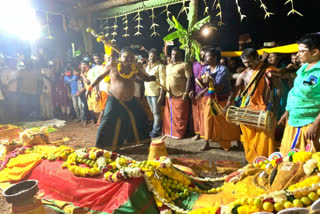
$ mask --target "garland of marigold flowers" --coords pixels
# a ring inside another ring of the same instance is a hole
[[[119,74],[122,78],[129,79],[135,74],[138,73],[138,69],[137,69],[135,64],[133,64],[129,67],[131,67],[131,70],[129,74],[126,74],[122,72],[122,67],[121,63],[118,63],[117,68]]]

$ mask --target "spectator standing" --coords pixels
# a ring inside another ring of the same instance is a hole
[[[203,87],[202,89],[196,82],[196,79],[200,79],[202,74],[202,71],[204,67],[204,62],[205,50],[206,49],[202,48],[200,54],[200,62],[197,61],[193,63],[193,67],[192,88],[189,94],[190,97],[192,101],[192,109],[193,123],[195,135],[192,140],[197,140],[201,138],[199,137],[204,137],[204,123],[203,118],[204,120],[204,114],[203,109],[204,111],[204,99],[201,93],[199,92],[203,91]]]
[[[205,61],[207,65],[204,67],[202,75],[203,83],[206,84],[206,88],[200,93],[202,94],[206,93],[204,97],[207,97],[206,102],[204,105],[204,117],[205,143],[200,150],[205,150],[209,148],[209,141],[218,142],[225,151],[229,151],[231,148],[231,141],[240,141],[240,127],[227,121],[225,113],[227,109],[231,104],[232,94],[233,94],[232,89],[229,71],[226,66],[219,64],[221,54],[219,50],[213,49],[208,49],[205,54]],[[213,114],[214,111],[218,111],[213,109],[212,98],[223,111],[221,114],[217,115]],[[214,87],[214,94],[210,93],[207,93],[210,87]],[[210,86],[210,80],[212,85]]]
[[[41,70],[42,78],[42,92],[40,96],[41,118],[44,119],[51,119],[55,116],[53,116],[53,112],[52,93],[52,81],[53,77],[52,72],[50,69],[46,68],[42,68]]]
[[[302,151],[308,150],[312,152],[316,152],[320,151],[319,141],[320,137],[320,60],[320,35],[317,33],[305,35],[298,40],[298,55],[302,63],[304,63],[297,72],[297,76],[294,81],[294,86],[290,91],[288,97],[288,102],[286,107],[286,111],[279,122],[284,125],[286,125],[283,139],[281,143],[280,152],[285,155],[292,149],[298,149]]]
[[[80,122],[81,120],[80,105],[79,100],[77,95],[78,89],[77,80],[78,82],[78,77],[75,75],[73,73],[71,69],[72,68],[68,68],[65,73],[64,81],[67,86],[69,87],[70,93],[72,100],[74,111],[75,109],[76,117],[75,122]]]
[[[185,136],[189,117],[189,103],[188,99],[191,86],[191,79],[192,75],[191,66],[187,62],[183,62],[181,53],[178,47],[174,47],[171,52],[171,64],[167,65],[166,70],[166,88],[170,91],[167,94],[165,108],[164,110],[163,127],[162,133],[175,139],[181,139]]]
[[[165,96],[165,91],[160,88],[156,83],[152,81],[153,82],[144,82],[145,90],[145,95],[147,99],[150,108],[153,115],[153,120],[154,118],[152,131],[150,133],[150,137],[153,138],[158,136],[161,135],[161,104]],[[160,82],[161,85],[165,85],[165,65],[163,65],[160,61],[159,56],[156,49],[151,49],[149,52],[149,62],[146,68],[146,72],[151,76],[155,76],[156,77],[156,81]]]

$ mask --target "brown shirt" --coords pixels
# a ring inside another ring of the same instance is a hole
[[[187,78],[190,78],[192,76],[192,72],[191,67],[188,63],[184,62],[179,62],[181,63],[167,65],[166,70],[166,88],[171,91],[174,96],[178,97],[183,95],[185,91],[186,88]],[[169,96],[168,93],[167,96]]]

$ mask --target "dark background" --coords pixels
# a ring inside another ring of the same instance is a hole
[[[218,46],[223,50],[238,50],[238,45],[239,35],[245,33],[249,33],[253,41],[254,47],[259,48],[263,47],[263,42],[276,41],[281,45],[289,44],[296,41],[299,37],[306,33],[315,32],[320,31],[319,27],[320,13],[320,0],[294,0],[294,8],[304,15],[302,17],[296,14],[286,15],[291,9],[291,4],[284,5],[285,0],[262,0],[268,8],[268,11],[276,14],[268,18],[264,19],[265,14],[263,10],[260,6],[260,0],[239,0],[239,4],[243,12],[247,16],[241,23],[234,0],[221,0],[224,26],[220,26],[216,25],[220,18],[216,17],[217,11],[212,8],[212,0],[207,0],[211,17],[211,25],[217,28],[209,37],[200,36],[198,39],[202,44]],[[145,27],[141,30],[142,36],[134,36],[136,23],[133,19],[136,13],[128,15],[128,24],[130,37],[124,38],[120,35],[124,34],[123,30],[122,17],[117,18],[119,27],[117,30],[116,45],[120,48],[127,46],[131,44],[142,45],[148,49],[154,47],[160,49],[163,44],[162,38],[168,34],[168,26],[165,13],[160,15],[165,7],[155,9],[155,13],[158,18],[154,21],[160,25],[156,31],[160,33],[160,37],[150,37],[152,31],[150,27],[152,23],[150,18],[151,10],[141,12],[142,19],[141,24]],[[62,21],[62,16],[50,15],[49,24],[51,33],[54,38],[53,40],[46,39],[47,35],[47,30],[43,29],[43,35],[41,39],[37,41],[37,46],[43,48],[49,56],[63,56],[69,51],[70,52],[72,42],[76,43],[76,49],[83,49],[82,36],[80,32],[75,32],[69,29],[67,33],[63,32]],[[0,32],[0,51],[8,55],[14,55],[18,53],[30,54],[30,44],[26,42],[7,34]],[[182,4],[177,4],[168,7],[172,14],[177,16],[181,8]],[[98,20],[94,27],[98,33],[106,24],[104,20]],[[203,0],[199,0],[199,20],[203,17],[204,5]],[[187,27],[187,21],[186,16],[183,12],[178,19],[184,27]],[[94,52],[103,52],[103,46],[94,41]],[[39,19],[46,24],[45,13],[38,12]],[[114,19],[109,19],[109,28],[113,25]],[[112,33],[111,28],[108,33]],[[178,42],[174,43],[178,46]]]

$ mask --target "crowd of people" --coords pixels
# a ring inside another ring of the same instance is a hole
[[[279,148],[284,155],[292,148],[315,150],[319,151],[320,124],[320,93],[318,80],[320,73],[320,34],[307,34],[298,41],[300,51],[291,54],[265,53],[260,57],[254,48],[246,48],[239,57],[221,58],[220,49],[211,47],[202,47],[200,60],[192,63],[184,62],[182,51],[178,48],[173,48],[168,55],[165,51],[162,55],[155,49],[146,50],[149,56],[145,63],[140,62],[132,49],[121,49],[119,60],[107,55],[93,54],[92,61],[87,58],[76,64],[63,64],[63,60],[57,60],[52,67],[41,68],[40,116],[44,119],[56,117],[64,119],[73,119],[86,125],[90,123],[99,125],[96,146],[101,148],[110,147],[114,150],[127,143],[149,143],[151,138],[164,135],[177,139],[183,139],[191,132],[195,134],[192,140],[204,139],[201,150],[209,149],[210,141],[218,143],[226,151],[230,150],[232,141],[242,142],[247,161],[251,163],[258,156],[268,156]],[[264,129],[244,124],[236,124],[226,120],[226,113],[230,106],[260,111],[269,111],[272,119],[270,127]],[[22,97],[8,89],[12,82],[7,77],[6,87],[1,88],[3,96],[16,102]],[[147,111],[152,113],[153,123],[148,122]]]

